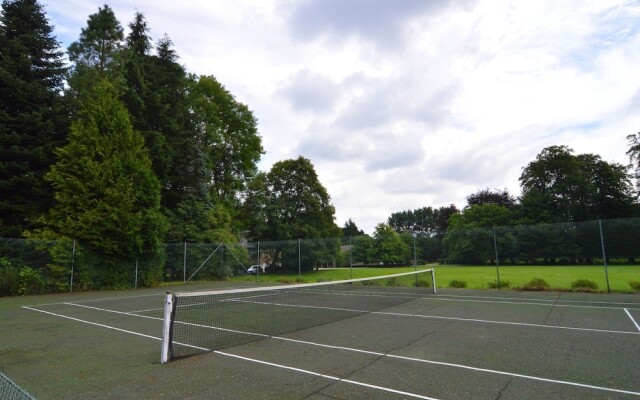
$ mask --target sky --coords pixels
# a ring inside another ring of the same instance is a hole
[[[167,34],[187,71],[201,75],[212,75],[255,114],[265,150],[258,168],[267,172],[275,162],[304,156],[312,162],[336,209],[336,223],[341,227],[350,218],[361,229],[370,234],[393,213],[430,206],[435,208],[452,204],[463,209],[468,195],[484,189],[508,190],[514,196],[520,195],[519,177],[523,168],[547,146],[566,145],[577,154],[590,153],[600,155],[605,161],[629,164],[627,135],[640,132],[640,2],[619,0],[538,0],[534,1],[470,0],[136,0],[106,0],[125,29],[138,11],[145,15],[154,42]],[[96,13],[105,2],[82,0],[41,0],[58,40],[64,48],[77,39],[90,14]]]

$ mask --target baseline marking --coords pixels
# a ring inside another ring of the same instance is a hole
[[[635,326],[638,330],[640,333],[640,325],[635,320],[631,314],[626,307],[624,310]]]

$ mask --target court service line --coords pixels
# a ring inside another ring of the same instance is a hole
[[[386,357],[421,363],[443,366],[488,373],[545,382],[572,386],[603,391],[613,392],[640,396],[640,392],[631,391],[579,383],[540,377],[490,369],[474,367],[460,364],[451,363],[422,359],[391,354],[357,349],[347,347],[330,345],[282,337],[273,336],[272,339],[287,341],[303,344],[340,350],[362,353],[382,357]]]
[[[631,314],[626,307],[624,310],[635,326],[638,330],[640,333],[640,325],[635,320]]]
[[[627,394],[640,396],[640,392],[637,392],[572,382],[532,376],[502,371],[474,367],[465,365],[401,356],[346,347],[330,345],[276,336],[264,335],[260,335],[274,339],[321,347],[373,355],[381,357],[387,357],[428,364],[445,366],[488,373],[522,378],[532,380],[566,385],[603,391]],[[157,337],[119,328],[112,326],[88,321],[27,306],[22,306],[23,308],[75,321],[105,328],[139,336],[161,341],[162,339]],[[249,359],[244,357],[213,350],[214,353],[231,356],[269,365],[278,366],[278,364],[269,363],[265,361]],[[347,383],[374,388],[378,388],[376,386],[354,381],[333,377],[337,380]],[[431,400],[438,400],[432,398],[396,391],[385,388],[396,393],[403,393],[413,397]],[[211,349],[180,343],[174,343],[189,347],[196,348],[205,351],[211,351]],[[215,329],[220,329],[215,327],[195,324],[188,324],[206,328]],[[134,316],[140,316],[135,314],[131,314],[109,310],[104,310]],[[318,376],[324,376],[324,375],[310,371],[308,373]],[[281,366],[279,367],[294,370],[298,370],[292,367]]]
[[[258,304],[274,305],[286,307],[306,308],[350,312],[364,314],[384,315],[402,317],[429,319],[450,320],[454,321],[516,326],[534,327],[548,329],[573,330],[578,331],[602,333],[625,334],[640,335],[640,328],[638,328],[639,332],[631,331],[606,330],[602,329],[571,327],[556,325],[547,325],[527,323],[476,319],[417,314],[362,310],[321,306],[310,306],[268,302],[258,302],[254,301],[250,302],[242,300],[232,300],[238,302],[242,302]],[[162,318],[143,315],[132,312],[127,312],[108,309],[73,303],[60,303],[66,305],[125,315],[157,320],[162,320]],[[206,327],[200,325],[195,326]]]
[[[335,381],[374,389],[382,391],[425,400],[439,400],[434,398],[409,392],[403,391],[381,386],[369,384],[362,382],[352,380],[302,369],[255,359],[233,354],[220,351],[212,351],[214,353],[225,356],[261,364],[311,375]]]
[[[579,331],[603,333],[624,334],[638,335],[640,332],[630,331],[609,330],[592,328],[588,328],[572,327],[556,325],[547,325],[530,323],[503,321],[490,320],[466,318],[441,316],[412,313],[405,313],[378,311],[371,311],[355,309],[322,306],[302,305],[271,302],[248,301],[242,300],[233,300],[231,301],[255,304],[272,305],[283,307],[287,307],[341,311],[362,314],[384,315],[391,316],[430,319],[448,320],[466,322],[470,322],[490,324],[518,326],[532,327],[548,329],[573,330]]]

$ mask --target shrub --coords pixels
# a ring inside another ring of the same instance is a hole
[[[18,291],[20,295],[39,294],[43,293],[45,285],[44,279],[38,271],[30,267],[25,266],[19,270],[19,287]]]
[[[19,290],[19,273],[18,269],[12,266],[10,261],[7,258],[3,257],[0,260],[0,296],[10,296],[17,295]]]
[[[632,290],[636,292],[640,292],[640,281],[634,281],[632,280],[628,282]]]
[[[466,281],[458,280],[453,280],[449,282],[449,287],[454,288],[466,288],[467,286],[467,285]]]
[[[387,278],[386,286],[400,286],[397,278],[389,278],[388,280]]]
[[[538,278],[534,278],[528,283],[521,287],[522,290],[539,291],[547,290],[549,289],[549,285],[544,279]]]
[[[576,290],[581,290],[594,291],[598,290],[598,286],[596,282],[591,281],[587,279],[579,279],[571,283],[571,287]]]
[[[424,280],[418,280],[417,282],[415,281],[412,282],[412,286],[415,287],[430,287],[431,285],[432,284],[428,281]]]
[[[497,280],[492,282],[487,283],[487,287],[493,289],[504,288],[508,288],[511,286],[511,282],[506,280],[502,280],[501,279],[499,287]]]

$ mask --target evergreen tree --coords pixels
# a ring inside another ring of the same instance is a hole
[[[0,105],[0,236],[20,236],[26,228],[31,228],[38,217],[48,210],[52,202],[52,192],[50,186],[42,177],[54,161],[53,149],[64,143],[68,128],[68,116],[61,93],[66,72],[59,45],[52,33],[52,28],[47,20],[43,7],[35,0],[4,0],[2,4],[2,13],[0,17]]]
[[[77,100],[84,94],[91,93],[94,84],[106,78],[113,84],[121,90],[123,85],[120,57],[124,36],[123,29],[112,10],[107,4],[97,12],[89,16],[86,27],[82,29],[79,39],[68,47],[68,56],[73,65],[72,73],[69,79],[70,92]]]
[[[85,66],[93,68],[101,72],[106,72],[115,59],[117,52],[121,48],[124,37],[123,30],[113,11],[108,5],[104,5],[104,8],[99,8],[98,12],[89,16],[86,28],[82,28],[79,40],[71,44],[68,49],[70,60],[78,66]]]
[[[161,245],[165,231],[165,220],[160,211],[160,187],[151,167],[151,163],[141,135],[132,129],[127,111],[119,101],[112,86],[105,80],[95,85],[94,91],[83,99],[76,119],[72,124],[68,145],[57,150],[58,160],[46,177],[53,185],[57,203],[51,211],[50,222],[54,229],[64,236],[79,239],[87,243],[91,250],[114,259],[138,257],[143,259],[157,258],[162,252]],[[101,286],[118,287],[124,284],[119,280],[123,275],[118,264],[111,263],[101,272],[99,280]]]

